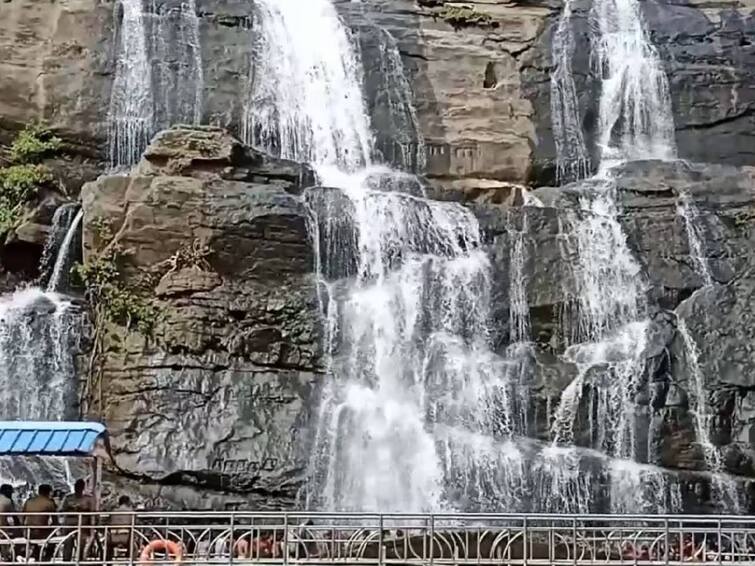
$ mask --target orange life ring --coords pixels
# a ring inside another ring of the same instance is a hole
[[[161,551],[173,556],[174,558],[174,564],[179,565],[183,563],[183,546],[180,544],[173,541],[162,539],[151,541],[142,549],[139,560],[139,566],[150,566],[154,564],[153,556],[156,551]]]

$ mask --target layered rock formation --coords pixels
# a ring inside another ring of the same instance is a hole
[[[360,37],[367,80],[366,89],[377,131],[388,141],[389,109],[390,97],[379,94],[384,90],[385,50],[395,42],[409,76],[421,132],[427,144],[427,173],[447,188],[496,189],[502,181],[546,183],[553,177],[554,146],[550,130],[551,37],[562,6],[559,2],[540,0],[522,4],[491,0],[464,3],[487,17],[483,25],[461,25],[443,18],[443,2],[380,0],[368,3],[336,2],[341,13]],[[4,136],[35,119],[44,119],[71,144],[70,151],[83,159],[107,157],[108,109],[116,63],[121,10],[115,5],[88,0],[78,0],[45,7],[29,2],[14,2],[5,7],[6,16],[0,24],[0,49],[6,54],[0,68],[5,79],[0,95],[0,133]],[[755,31],[752,2],[722,1],[702,4],[691,1],[646,4],[644,14],[670,78],[680,157],[699,161],[738,164],[755,164],[753,70],[755,66]],[[203,0],[197,2],[203,73],[203,121],[241,133],[250,77],[253,40],[253,5],[246,2]],[[597,84],[589,65],[589,2],[576,2],[573,22],[577,44],[574,72],[581,103],[580,115],[589,140],[595,127],[594,95]],[[146,29],[153,71],[158,76],[163,56],[180,60],[180,54],[165,55],[158,47],[154,26]],[[164,15],[175,7],[173,0],[167,0],[157,10]],[[158,115],[154,128],[162,125]]]
[[[118,246],[120,282],[147,297],[154,297],[162,317],[149,338],[114,323],[101,328],[100,388],[91,410],[109,423],[117,463],[127,476],[170,484],[181,484],[225,492],[224,505],[276,506],[278,498],[291,502],[302,480],[309,455],[300,450],[308,433],[307,418],[316,407],[307,401],[321,378],[319,334],[312,251],[307,234],[307,214],[297,194],[309,173],[299,165],[271,160],[247,150],[231,137],[213,129],[187,131],[179,129],[165,132],[154,140],[133,176],[107,176],[85,186],[82,195],[85,217],[85,262],[92,261],[105,249]],[[195,491],[173,491],[166,496],[172,505],[204,507],[213,501]]]

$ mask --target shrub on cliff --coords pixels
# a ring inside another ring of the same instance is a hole
[[[490,15],[468,6],[444,6],[438,15],[456,29],[470,26],[494,26],[495,22]]]
[[[42,125],[37,123],[28,126],[18,134],[11,146],[10,151],[10,157],[13,162],[18,163],[35,163],[43,158],[52,154],[59,150],[62,144],[62,140],[54,135]]]
[[[50,171],[44,166],[28,164],[20,164],[0,168],[0,232],[4,232],[13,227],[19,218],[24,204],[32,198],[40,187],[53,181],[53,177]]]

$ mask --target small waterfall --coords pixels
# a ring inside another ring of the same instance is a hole
[[[120,8],[122,17],[118,38],[115,77],[112,87],[109,111],[109,127],[110,165],[115,168],[127,167],[137,162],[149,142],[154,130],[155,109],[154,94],[152,88],[152,68],[150,60],[147,27],[147,17],[142,0],[120,0],[115,6],[116,16]],[[117,15],[113,20],[118,21]]]
[[[552,62],[553,68],[550,78],[550,101],[553,136],[557,152],[556,177],[559,182],[588,177],[590,170],[590,160],[583,134],[580,118],[579,103],[573,74],[572,61],[575,47],[571,24],[572,12],[572,0],[565,0],[561,15],[552,39]]]
[[[0,413],[5,419],[42,420],[62,420],[75,417],[78,393],[76,379],[75,354],[78,350],[83,315],[70,303],[53,293],[47,293],[35,287],[0,297],[0,387],[4,393],[0,402]]]
[[[713,474],[711,482],[712,489],[711,500],[718,503],[723,510],[735,513],[741,512],[741,505],[736,482],[725,474],[725,468],[720,450],[713,443],[711,439],[711,432],[715,416],[707,401],[709,394],[706,389],[706,381],[700,362],[700,352],[697,344],[692,337],[683,318],[677,317],[677,330],[683,342],[686,364],[691,379],[689,394],[691,404],[690,411],[694,418],[696,438],[703,452],[707,469]]]
[[[678,513],[682,511],[683,505],[681,490],[678,482],[670,483],[664,474],[663,470],[628,460],[612,460],[609,465],[610,491],[610,509],[612,513],[623,514],[650,514],[659,513],[663,514]]]
[[[202,118],[203,92],[204,81],[198,19],[195,0],[182,0],[174,5],[164,3],[154,15],[152,25],[152,41],[155,46],[155,91],[158,104],[156,115],[157,127],[164,128],[176,123],[185,124],[199,124]]]
[[[599,73],[602,78],[599,107],[598,146],[601,156],[601,167],[605,169],[621,161],[647,159],[670,159],[675,157],[675,132],[668,81],[656,49],[649,40],[638,0],[594,0],[592,13],[598,32],[593,48]]]
[[[156,130],[177,123],[199,123],[202,115],[203,87],[203,75],[198,21],[195,0],[183,0],[162,4],[159,8],[148,0],[120,0],[116,3],[114,22],[120,21],[115,66],[115,78],[112,86],[109,111],[109,146],[111,167],[118,169],[131,166],[138,161]]]
[[[337,167],[349,173],[371,164],[373,142],[361,89],[362,66],[348,31],[341,23],[334,7],[328,0],[261,0],[255,3],[257,11],[255,52],[249,101],[245,110],[244,139],[249,144],[283,158]]]
[[[412,92],[395,38],[385,30],[380,30],[379,61],[378,67],[380,88],[375,103],[376,109],[372,117],[372,122],[381,124],[381,130],[386,130],[389,139],[382,145],[389,145],[383,150],[387,161],[406,171],[423,172],[426,166],[426,146],[420,127],[418,117],[413,103]]]
[[[83,218],[83,210],[80,209],[71,223],[63,240],[59,247],[57,256],[49,283],[47,288],[48,292],[60,292],[64,291],[67,284],[69,274],[75,259],[75,254],[71,254],[74,241],[79,233],[79,229]]]
[[[677,215],[684,219],[686,233],[688,238],[690,256],[694,263],[696,272],[702,277],[705,286],[710,286],[714,284],[712,274],[706,256],[704,246],[705,237],[699,219],[701,213],[687,193],[680,195],[677,207]]]
[[[51,231],[45,243],[40,263],[40,274],[39,281],[41,285],[49,281],[51,277],[55,266],[59,251],[68,233],[80,207],[78,203],[69,203],[61,205],[57,208],[53,216]]]

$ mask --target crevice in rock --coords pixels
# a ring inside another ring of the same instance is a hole
[[[483,83],[483,89],[494,89],[498,85],[498,81],[497,76],[495,70],[495,66],[493,62],[489,61],[485,67]]]

